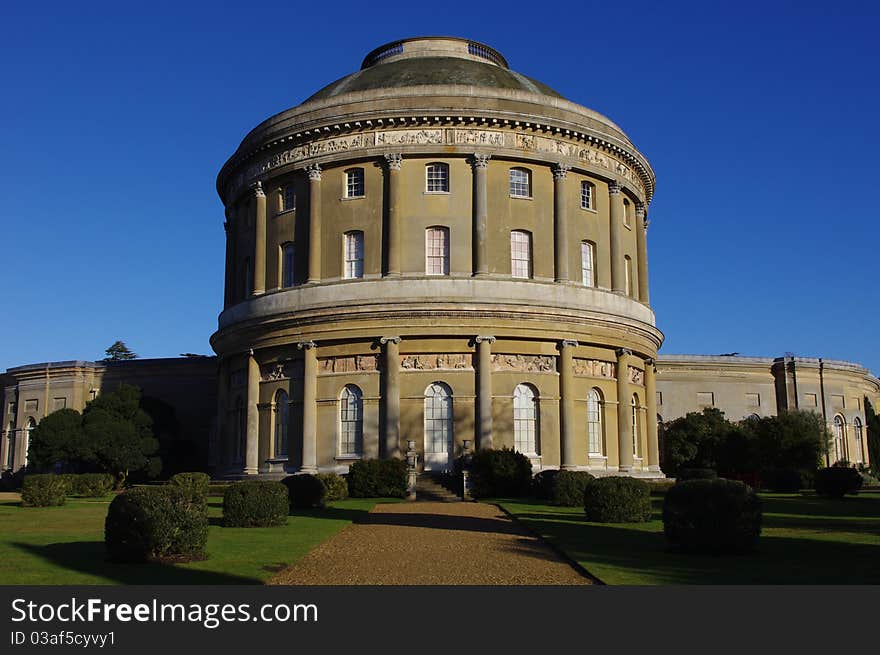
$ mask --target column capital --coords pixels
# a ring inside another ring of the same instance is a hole
[[[632,350],[624,348],[619,348],[616,350],[616,354],[618,358],[622,358],[627,356],[631,356],[633,354]]]
[[[567,173],[572,167],[566,164],[559,163],[552,166],[552,170],[553,176],[555,181],[565,180]]]
[[[251,348],[246,351],[248,356],[250,357],[254,357],[254,350]]]
[[[641,218],[645,218],[647,212],[647,208],[645,203],[638,200],[635,204],[636,215]]]
[[[320,164],[314,163],[306,166],[304,170],[308,173],[309,179],[313,181],[321,181],[321,170]]]
[[[562,348],[569,347],[576,347],[579,345],[577,340],[565,339],[561,341],[561,346]]]
[[[254,192],[255,197],[260,198],[265,198],[265,194],[262,185],[261,181],[256,181],[250,187]]]
[[[483,335],[479,335],[474,338],[475,343],[480,344],[478,343],[486,342],[490,344],[494,344],[497,340],[495,336]]]
[[[395,170],[399,171],[401,167],[402,159],[402,153],[385,153],[384,157],[389,170]]]
[[[491,154],[479,153],[474,153],[471,158],[471,164],[474,169],[486,169],[491,158]]]
[[[308,341],[304,341],[297,344],[298,349],[303,350],[308,350],[316,348],[317,346],[316,342],[310,340]]]
[[[615,195],[619,195],[621,191],[621,185],[617,180],[613,180],[608,183],[609,194],[613,196]]]
[[[390,342],[391,343],[398,344],[402,341],[400,336],[384,336],[379,339],[380,344],[385,345]]]
[[[645,366],[648,367],[655,367],[657,361],[653,358],[646,358],[644,361]]]

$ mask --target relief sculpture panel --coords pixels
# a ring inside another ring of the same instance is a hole
[[[503,354],[492,354],[491,358],[493,371],[543,372],[556,372],[556,357],[552,356],[539,355]]]
[[[573,362],[574,374],[576,375],[611,379],[615,378],[616,373],[615,369],[616,367],[615,363],[598,360],[594,360],[578,358],[574,358]]]
[[[412,354],[400,356],[400,368],[405,371],[418,370],[461,370],[473,368],[472,355],[468,353],[455,353],[451,354]]]
[[[355,356],[345,356],[325,358],[318,360],[318,373],[347,373],[377,371],[378,366],[377,355],[357,355]]]

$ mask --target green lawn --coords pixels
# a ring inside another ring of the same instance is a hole
[[[692,555],[669,552],[666,548],[661,517],[662,497],[654,497],[654,516],[651,522],[640,524],[603,524],[586,522],[581,508],[561,508],[520,500],[501,500],[498,504],[533,530],[564,551],[592,574],[608,584],[658,585],[663,584],[880,584],[880,493],[863,493],[840,501],[823,499],[812,495],[762,494],[764,519],[758,552],[745,555]]]
[[[352,499],[335,502],[323,510],[300,511],[290,516],[286,526],[274,528],[221,528],[222,498],[209,496],[209,517],[208,560],[183,564],[116,564],[107,562],[103,540],[104,521],[111,496],[103,500],[69,498],[65,506],[42,508],[22,508],[17,494],[0,493],[0,584],[262,584],[278,570],[298,560],[311,549],[369,511],[378,501],[374,499]]]

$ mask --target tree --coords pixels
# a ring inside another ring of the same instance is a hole
[[[121,384],[115,391],[100,395],[88,404],[83,413],[83,428],[91,453],[92,461],[103,470],[114,474],[121,485],[131,473],[142,473],[149,477],[156,476],[161,469],[161,462],[157,455],[159,445],[152,432],[152,418],[140,407],[141,393],[137,387]]]
[[[663,471],[670,476],[675,476],[680,468],[718,468],[719,464],[726,468],[740,469],[744,466],[735,459],[745,456],[739,452],[744,448],[736,443],[743,440],[740,427],[726,419],[723,412],[716,408],[707,408],[700,412],[692,412],[683,417],[670,421],[664,426]]]
[[[880,415],[876,414],[872,404],[869,399],[865,396],[865,406],[868,452],[868,457],[871,468],[875,475],[880,474]]]
[[[787,410],[776,416],[747,420],[742,423],[744,429],[753,435],[757,452],[757,471],[766,471],[772,469],[792,469],[811,472],[817,469],[823,456],[827,449],[830,436],[822,416],[815,412],[800,410]]]
[[[103,361],[119,361],[136,359],[138,355],[130,350],[123,341],[118,340],[105,350],[106,356]]]
[[[82,417],[78,411],[66,407],[47,415],[33,430],[28,449],[28,462],[38,470],[52,470],[59,464],[65,469],[79,469],[84,461],[91,459],[82,426]]]

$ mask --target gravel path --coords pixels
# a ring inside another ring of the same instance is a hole
[[[418,502],[397,504],[378,504],[363,522],[351,525],[307,554],[300,562],[280,572],[270,580],[268,584],[313,585],[576,585],[591,584],[589,580],[540,540],[530,535],[495,506],[479,503]]]

